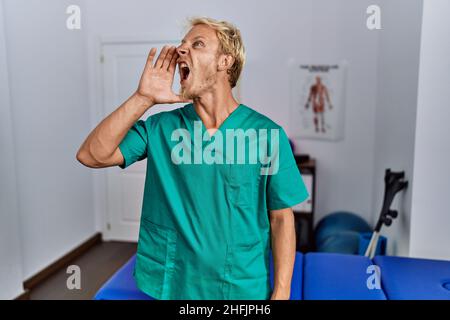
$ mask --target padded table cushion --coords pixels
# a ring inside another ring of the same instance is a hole
[[[307,253],[304,258],[304,276],[303,299],[308,300],[385,300],[386,297],[382,289],[369,289],[367,283],[368,278],[374,273],[372,272],[367,273],[367,269],[372,263],[370,259],[363,256],[352,255],[331,253]]]
[[[135,266],[136,256],[134,255],[131,259],[112,276],[102,287],[97,293],[94,299],[97,300],[154,300],[154,299],[141,291],[137,288],[135,280],[133,276],[134,266]]]
[[[450,300],[450,261],[442,261],[426,259],[386,256],[375,256],[374,261],[380,268],[382,285],[388,299],[397,300],[401,300],[405,299],[412,300],[444,300]]]
[[[450,300],[450,261],[445,261],[383,256],[376,256],[373,262],[381,268],[381,277],[382,289],[368,289],[367,280],[373,274],[367,272],[367,268],[372,264],[371,260],[363,256],[327,253],[309,253],[305,255],[297,251],[291,287],[291,300],[303,299],[308,300],[346,300],[350,299],[361,300],[408,299],[445,299]],[[153,300],[153,298],[140,291],[137,287],[133,275],[135,260],[135,255],[113,275],[102,287],[95,296],[95,300]],[[270,254],[270,281],[273,289],[273,281],[274,267],[271,252]]]

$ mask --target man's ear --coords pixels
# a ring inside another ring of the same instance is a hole
[[[230,55],[226,54],[222,54],[220,57],[218,66],[218,70],[221,71],[227,70],[231,68],[234,63],[235,59]]]

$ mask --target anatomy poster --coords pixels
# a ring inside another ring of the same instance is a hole
[[[294,64],[293,62],[291,69],[291,79],[290,83],[291,101],[291,108],[290,127],[294,135],[299,138],[305,138],[331,140],[335,141],[343,138],[344,126],[344,103],[345,83],[346,63],[330,65],[318,65]]]

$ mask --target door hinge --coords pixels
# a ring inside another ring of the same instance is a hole
[[[100,63],[104,63],[104,55],[101,55],[100,58]]]
[[[111,230],[111,224],[109,223],[107,223],[107,229],[108,231]]]

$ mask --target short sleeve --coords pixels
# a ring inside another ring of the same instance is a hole
[[[148,140],[147,127],[149,123],[151,116],[146,121],[142,120],[138,120],[129,130],[124,138],[119,145],[119,148],[124,158],[124,163],[118,166],[123,169],[124,169],[132,164],[137,161],[144,160],[147,156],[147,148]]]
[[[309,194],[304,183],[297,165],[287,136],[283,129],[281,127],[279,130],[278,147],[274,150],[278,149],[279,161],[278,169],[268,176],[267,189],[267,204],[269,210],[277,210],[291,207],[304,201],[309,197]],[[276,143],[276,141],[271,141],[271,143]]]

